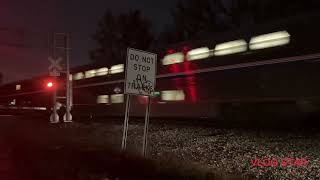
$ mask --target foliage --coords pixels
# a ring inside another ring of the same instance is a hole
[[[161,39],[167,43],[172,43],[205,37],[215,32],[224,31],[250,25],[274,21],[275,20],[292,16],[303,13],[314,12],[320,7],[318,1],[312,0],[301,1],[299,0],[284,1],[274,0],[232,0],[228,1],[218,0],[188,0],[186,1],[177,3],[172,12],[173,22],[173,27],[166,29],[162,34]]]
[[[190,0],[185,3],[179,2],[173,10],[172,14],[174,23],[174,32],[168,34],[169,38],[173,41],[182,41],[191,39],[195,38],[200,34],[204,32],[210,32],[215,30],[216,25],[215,14],[210,2],[207,0]]]
[[[292,16],[304,13],[313,12],[317,11],[319,7],[319,2],[314,0],[307,0],[303,1],[299,0],[285,0],[281,1],[273,0],[251,1],[246,0],[249,2],[248,5],[252,12],[251,12],[255,22],[257,23],[261,23],[269,21],[277,20],[278,19]]]
[[[151,23],[147,18],[143,17],[140,11],[136,10],[126,14],[114,15],[108,10],[98,25],[98,28],[96,32],[93,36],[93,39],[98,43],[98,47],[90,52],[90,58],[97,62],[106,64],[110,66],[114,64],[123,63],[125,59],[127,47],[137,48],[138,49],[147,50],[151,45],[153,41],[153,35],[151,31]]]

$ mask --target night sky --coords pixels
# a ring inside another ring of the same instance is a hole
[[[163,0],[159,1],[141,0],[137,1],[127,0],[92,0],[88,1],[70,0],[67,1],[63,0],[30,0],[26,1],[16,0],[3,0],[0,9],[1,14],[0,19],[0,70],[4,75],[4,83],[12,81],[29,78],[33,76],[39,75],[48,71],[49,61],[47,60],[48,52],[46,48],[47,44],[47,32],[53,31],[62,32],[71,32],[73,37],[72,44],[71,66],[76,66],[90,62],[87,51],[96,45],[90,38],[97,28],[97,24],[107,9],[117,13],[126,12],[132,9],[140,9],[153,23],[153,30],[158,33],[171,21],[170,10],[175,5],[178,0]]]

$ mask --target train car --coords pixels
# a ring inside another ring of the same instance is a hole
[[[33,114],[38,115],[48,115],[52,104],[51,91],[48,90],[45,83],[48,83],[52,78],[40,76],[31,79],[19,81],[11,83],[1,86],[0,91],[1,96],[0,101],[0,112],[5,114],[26,115],[26,114],[31,115]]]
[[[313,124],[309,117],[317,115],[320,108],[320,86],[319,61],[320,53],[318,44],[320,40],[318,33],[320,29],[319,25],[315,24],[320,15],[316,13],[293,17],[269,24],[265,24],[254,27],[245,27],[225,33],[217,33],[203,39],[184,42],[157,50],[158,58],[156,91],[151,102],[151,117],[168,118],[187,118],[191,119],[208,118],[220,123],[230,126],[242,125],[275,126],[282,124],[286,126],[293,125],[298,127],[302,124]],[[124,103],[126,97],[123,92],[125,64],[119,64],[108,67],[96,64],[84,66],[72,69],[73,81],[73,105],[72,112],[75,119],[89,119],[93,117],[123,116],[125,110]],[[130,116],[143,117],[147,100],[145,96],[133,96]],[[22,97],[36,100],[36,93]],[[10,97],[23,96],[9,92]],[[33,91],[36,92],[38,88],[34,87]]]

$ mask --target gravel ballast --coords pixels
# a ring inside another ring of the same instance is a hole
[[[263,132],[258,133],[254,131],[235,129],[221,129],[212,127],[194,126],[189,126],[165,123],[158,123],[156,124],[151,121],[148,139],[148,158],[161,161],[169,159],[172,162],[176,162],[188,164],[194,164],[211,169],[216,172],[221,172],[233,175],[237,175],[251,179],[320,179],[320,133],[307,136],[302,134],[295,133]],[[35,138],[30,136],[32,138],[37,141],[42,142],[44,137],[58,137],[50,141],[58,143],[62,141],[66,141],[70,144],[81,146],[99,147],[106,146],[119,150],[121,146],[122,128],[122,123],[114,123],[110,124],[102,123],[92,123],[88,124],[76,123],[72,123],[66,127],[58,125],[45,128],[31,129],[32,133],[44,134]],[[129,127],[127,143],[127,147],[128,151],[141,154],[142,147],[143,127],[143,123],[130,122]],[[282,165],[286,158],[291,158],[294,160],[303,160],[308,162],[293,164]],[[278,165],[263,164],[263,160],[267,161],[268,159],[278,161]],[[59,130],[61,136],[56,136],[57,130]],[[260,164],[254,164],[257,160],[261,160]]]

